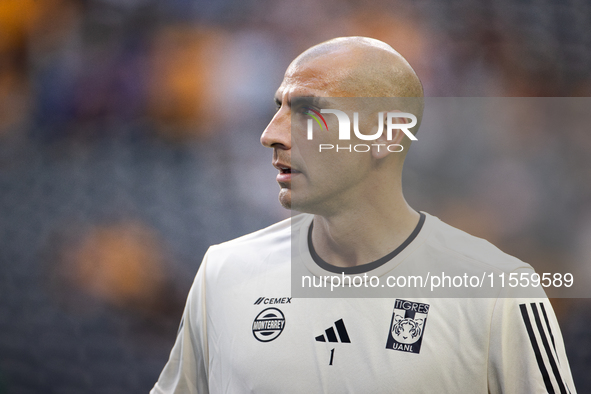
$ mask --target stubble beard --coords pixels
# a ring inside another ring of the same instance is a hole
[[[292,205],[291,198],[291,189],[283,187],[282,187],[279,193],[279,201],[284,208],[290,210]]]

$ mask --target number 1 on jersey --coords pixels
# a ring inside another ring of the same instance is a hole
[[[330,359],[329,364],[329,365],[333,365],[333,361],[334,353],[335,348],[334,347],[331,351]]]

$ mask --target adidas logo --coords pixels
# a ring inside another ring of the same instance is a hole
[[[337,342],[346,343],[351,343],[350,339],[347,332],[343,319],[340,319],[334,323],[334,325],[325,330],[325,334],[315,337],[315,340],[319,342],[330,342],[339,343]],[[338,332],[338,338],[336,337]],[[335,331],[335,326],[336,328],[336,334]]]

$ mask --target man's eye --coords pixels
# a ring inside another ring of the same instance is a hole
[[[304,115],[310,115],[314,114],[314,110],[310,107],[302,107],[301,109],[301,113]]]

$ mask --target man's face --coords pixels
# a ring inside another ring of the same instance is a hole
[[[315,132],[313,141],[306,139],[306,122],[308,118],[299,98],[303,97],[312,98],[306,102],[316,106],[317,112],[322,108],[331,108],[331,97],[345,97],[353,95],[339,88],[341,79],[346,76],[347,66],[352,61],[342,54],[336,61],[328,61],[326,57],[322,57],[302,63],[292,63],[286,73],[284,79],[275,96],[278,108],[277,112],[261,136],[261,143],[265,146],[273,149],[273,164],[279,171],[277,180],[281,188],[279,198],[282,206],[304,212],[329,214],[335,209],[359,198],[364,191],[362,184],[371,165],[371,154],[328,151],[319,152],[319,144],[339,144],[337,118],[332,115],[325,116],[329,131]],[[355,144],[355,140],[339,141],[341,145]]]

